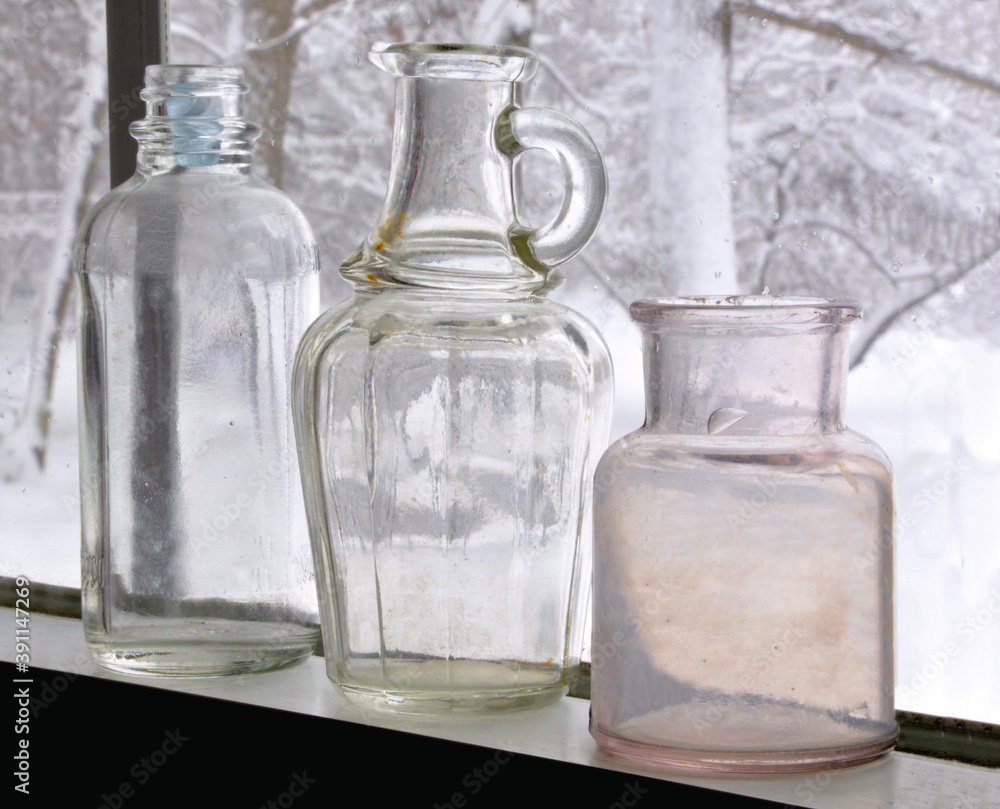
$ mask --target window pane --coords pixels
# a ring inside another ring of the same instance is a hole
[[[69,261],[72,240],[84,212],[107,188],[105,44],[104,3],[100,0],[6,3],[0,11],[0,69],[5,113],[0,123],[0,430],[0,576],[22,575],[60,585],[79,586],[79,510],[77,469],[75,356],[73,340],[75,317]]]
[[[604,220],[591,245],[564,268],[566,283],[553,295],[587,315],[604,333],[613,351],[617,386],[614,438],[638,426],[644,417],[638,332],[627,319],[626,304],[639,297],[725,282],[727,248],[734,252],[742,291],[860,298],[868,312],[855,342],[847,424],[880,442],[894,461],[897,486],[897,675],[899,708],[1000,722],[995,682],[1000,674],[1000,547],[991,528],[1000,522],[1000,440],[993,415],[1000,379],[1000,335],[995,303],[1000,295],[1000,161],[995,121],[1000,120],[1000,8],[971,0],[917,4],[864,0],[775,3],[766,18],[743,3],[727,18],[720,3],[704,0],[672,25],[654,0],[476,0],[337,2],[330,0],[172,0],[172,60],[191,63],[234,62],[247,67],[254,90],[251,115],[264,125],[257,164],[306,211],[321,243],[325,307],[350,294],[335,270],[377,218],[387,175],[392,113],[392,80],[366,62],[374,41],[493,41],[526,45],[538,51],[542,63],[522,102],[563,109],[591,131],[606,156],[611,190]],[[102,2],[85,1],[0,10],[7,115],[0,124],[0,375],[0,576],[19,573],[65,585],[79,584],[73,319],[66,297],[69,241],[81,212],[107,187],[105,144],[96,120],[104,109]],[[544,156],[523,157],[524,218],[538,224],[552,215],[561,200],[558,171]],[[706,160],[684,159],[702,138],[713,145]],[[721,87],[729,105],[704,103],[712,87]]]

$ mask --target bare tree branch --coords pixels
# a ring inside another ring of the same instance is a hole
[[[235,60],[242,56],[269,50],[293,40],[320,23],[337,10],[335,6],[339,0],[318,0],[313,3],[289,25],[282,31],[267,39],[253,44],[249,44],[240,50],[226,57],[226,61]]]
[[[539,58],[539,65],[546,69],[560,87],[569,95],[571,99],[583,108],[594,114],[605,122],[609,122],[613,116],[605,107],[582,96],[572,85],[562,72],[551,60]]]
[[[874,268],[888,280],[894,286],[898,286],[899,282],[910,279],[897,278],[868,247],[849,230],[835,224],[816,220],[808,220],[785,226],[776,230],[776,234],[787,233],[805,229],[824,229],[837,234],[849,241],[868,258]]]
[[[932,285],[922,293],[913,297],[894,309],[879,322],[877,326],[865,336],[854,353],[851,362],[852,368],[860,364],[870,349],[881,336],[885,334],[892,324],[901,317],[924,303],[935,295],[963,278],[985,263],[1000,256],[1000,244],[998,244],[966,266],[957,268],[938,283]]]
[[[940,75],[957,80],[1000,95],[1000,84],[991,78],[971,73],[963,69],[943,63],[937,60],[915,55],[903,49],[887,45],[870,36],[851,32],[836,23],[793,16],[754,2],[734,2],[730,5],[733,11],[748,15],[759,15],[780,24],[836,40],[850,46],[900,63],[927,69]]]

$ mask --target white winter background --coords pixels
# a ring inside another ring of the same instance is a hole
[[[486,41],[531,46],[542,61],[523,101],[557,107],[590,129],[606,157],[612,189],[604,220],[591,246],[565,267],[566,283],[554,295],[590,317],[612,345],[617,387],[614,439],[643,421],[639,338],[625,311],[630,300],[647,295],[765,290],[859,299],[867,312],[854,340],[847,422],[885,447],[895,466],[898,523],[896,572],[897,704],[902,709],[1000,722],[1000,433],[996,409],[1000,396],[1000,230],[1000,4],[983,0],[818,0],[761,2],[618,0],[220,0],[214,3],[172,1],[172,62],[243,64],[254,88],[250,116],[264,125],[258,169],[303,207],[321,242],[325,305],[349,294],[335,267],[366,233],[377,214],[387,174],[392,112],[392,80],[365,61],[373,41]],[[0,575],[79,587],[74,305],[68,262],[71,240],[83,213],[108,187],[106,133],[121,121],[108,112],[102,0],[8,0],[0,10],[0,474]],[[559,204],[558,170],[541,156],[525,157],[525,217],[540,224]]]

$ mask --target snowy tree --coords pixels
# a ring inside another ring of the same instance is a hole
[[[0,480],[18,479],[28,464],[44,466],[53,383],[62,333],[69,320],[71,287],[70,256],[72,241],[102,177],[103,131],[115,123],[106,114],[106,86],[102,68],[104,31],[103,4],[94,0],[61,3],[15,2],[0,12],[0,47],[3,51],[4,136],[0,140],[1,191],[10,201],[16,224],[7,238],[0,273],[0,342],[9,388],[0,403]],[[47,198],[51,209],[31,216],[14,201],[23,196],[29,206],[32,198]],[[41,219],[48,233],[32,233]]]
[[[564,269],[569,284],[559,295],[586,310],[626,348],[627,304],[638,296],[734,290],[734,261],[742,289],[860,297],[867,308],[855,359],[904,315],[932,310],[948,327],[997,337],[984,294],[998,287],[996,144],[990,124],[1000,110],[994,11],[973,3],[966,14],[889,0],[790,3],[658,2],[643,0],[613,4],[580,0],[489,0],[460,4],[444,0],[230,0],[210,6],[177,0],[171,4],[174,61],[242,63],[250,80],[249,116],[264,128],[256,151],[259,171],[302,203],[321,241],[323,265],[332,270],[369,228],[381,201],[391,135],[391,81],[364,62],[371,43],[382,40],[494,41],[531,46],[540,54],[539,75],[529,88],[527,103],[548,104],[576,116],[595,136],[607,159],[612,194],[594,243]],[[38,254],[26,234],[10,252],[0,280],[4,340],[23,386],[10,384],[0,423],[0,448],[7,477],[44,458],[46,417],[60,329],[66,327],[70,287],[66,254],[72,231],[102,183],[103,25],[99,0],[65,0],[61,3],[20,2],[1,21],[11,99],[33,99],[5,121],[4,188],[44,189],[57,197],[57,222],[47,229],[45,272],[14,258],[22,251]],[[537,155],[525,155],[525,211],[538,222],[551,214],[560,199],[558,170]],[[29,312],[30,348],[14,337],[10,297],[28,277],[36,300]],[[58,144],[56,160],[23,156],[33,125],[52,128]],[[348,288],[330,271],[323,276],[327,301],[345,295]],[[946,47],[953,38],[970,45],[957,51]],[[975,319],[955,314],[982,311]]]
[[[736,34],[749,44],[741,50],[733,74],[733,140],[737,151],[732,178],[737,185],[739,250],[743,282],[752,289],[858,298],[866,308],[853,355],[858,363],[879,336],[926,304],[946,310],[949,327],[996,338],[996,329],[986,312],[975,318],[953,316],[956,308],[974,305],[963,292],[962,281],[994,298],[1000,291],[1000,234],[997,227],[1000,199],[996,157],[1000,144],[992,123],[1000,113],[1000,84],[991,78],[998,65],[994,42],[974,51],[978,65],[945,60],[929,55],[941,37],[941,19],[923,20],[915,5],[882,4],[883,14],[872,14],[874,3],[770,5],[735,3]],[[964,15],[947,15],[946,23],[962,41],[972,42],[998,25],[995,9]]]

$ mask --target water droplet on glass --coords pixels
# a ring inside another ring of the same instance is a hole
[[[799,149],[800,147],[800,143],[798,142],[793,143],[793,149]]]
[[[256,44],[262,44],[262,39],[259,37],[258,36],[255,40]]]
[[[735,408],[724,407],[713,412],[709,418],[707,427],[709,434],[718,434],[726,430],[747,415],[747,411]]]
[[[234,421],[231,421],[229,422],[230,426],[234,426]]]
[[[768,21],[765,17],[763,20],[762,18],[761,25],[762,27],[766,27]]]
[[[769,295],[770,291],[768,286],[766,284],[763,289],[761,294],[764,295]]]
[[[772,216],[773,220],[777,220],[780,218],[780,214],[778,212],[774,212]]]
[[[927,180],[929,184],[933,184],[934,180],[933,181],[933,177],[927,177]]]

